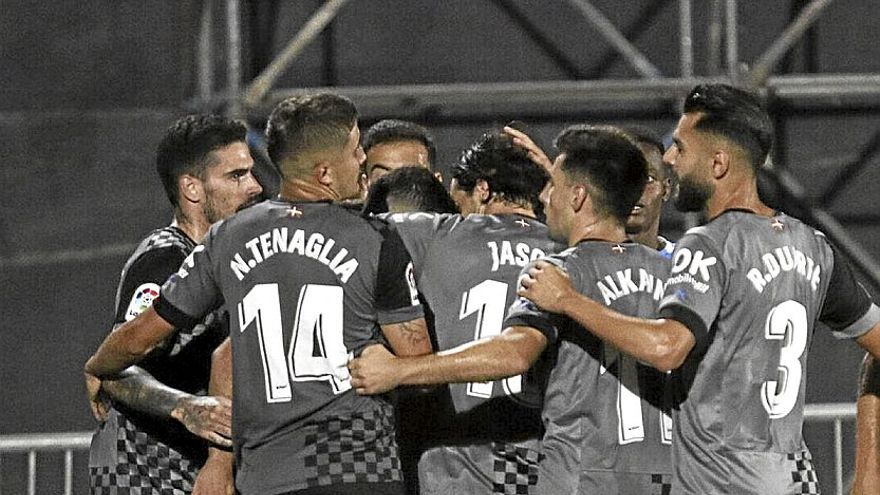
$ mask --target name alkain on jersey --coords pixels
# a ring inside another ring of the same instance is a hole
[[[821,267],[808,256],[793,246],[784,246],[762,255],[761,259],[764,270],[757,268],[751,268],[745,275],[758,293],[762,293],[766,285],[783,273],[794,271],[805,278],[810,284],[813,291],[817,291],[820,281]]]
[[[317,232],[308,235],[301,229],[296,229],[290,236],[287,227],[280,227],[253,238],[244,244],[252,258],[246,259],[240,253],[236,253],[230,263],[230,267],[240,282],[248,272],[267,259],[277,254],[287,253],[311,258],[327,266],[338,276],[342,283],[346,283],[358,267],[358,262],[354,257],[345,258],[350,254],[346,248],[341,247],[334,251],[336,241]]]
[[[665,287],[663,280],[651,274],[644,269],[638,269],[638,284],[633,278],[633,270],[629,268],[616,271],[614,275],[606,275],[600,280],[596,282],[598,288],[604,299],[606,305],[621,297],[640,292],[652,294],[653,298],[658,301],[662,298]]]

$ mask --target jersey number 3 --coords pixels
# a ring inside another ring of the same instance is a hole
[[[283,332],[278,284],[258,284],[253,287],[238,305],[240,331],[244,332],[251,323],[255,323],[264,373],[267,403],[289,402],[292,398],[291,381],[328,381],[335,395],[352,389],[347,365],[348,353],[343,341],[343,289],[338,286],[308,284],[302,287],[298,300],[292,339],[286,357],[284,351]]]
[[[771,419],[783,418],[791,412],[798,400],[803,370],[800,358],[806,349],[808,329],[807,313],[805,307],[797,301],[788,300],[770,309],[765,326],[765,339],[782,341],[778,368],[777,379],[765,381],[761,388],[761,397],[763,406]]]

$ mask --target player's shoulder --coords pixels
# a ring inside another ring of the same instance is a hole
[[[173,225],[169,225],[152,231],[141,242],[139,248],[145,252],[170,248],[178,249],[187,252],[192,250],[196,243],[191,239],[179,228]]]
[[[157,260],[172,259],[183,259],[192,251],[196,243],[191,239],[180,229],[172,224],[152,231],[141,241],[129,258],[126,264],[127,269],[137,264],[151,264]]]

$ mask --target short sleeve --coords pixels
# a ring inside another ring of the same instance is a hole
[[[409,254],[400,237],[395,231],[386,228],[381,230],[383,237],[379,259],[379,264],[375,292],[375,305],[377,312],[377,317],[380,324],[393,324],[413,320],[423,316],[423,310],[418,297],[413,270],[413,264]]]
[[[216,280],[214,274],[210,251],[215,229],[211,228],[203,244],[197,245],[180,266],[177,272],[170,277],[161,288],[159,300],[156,304],[156,311],[165,319],[176,326],[181,328],[190,327],[196,324],[212,311],[220,307],[223,303],[223,298]]]
[[[154,300],[158,297],[161,285],[176,271],[185,257],[184,252],[173,246],[148,251],[139,256],[126,270],[120,283],[118,302],[115,319],[115,323],[122,323],[133,319],[152,305]]]
[[[712,241],[704,235],[691,233],[684,236],[675,246],[671,274],[666,283],[665,294],[660,303],[659,312],[661,317],[676,320],[688,327],[695,337],[698,345],[704,344],[709,337],[708,333],[720,310],[722,300],[727,284],[727,271],[720,251]]]
[[[866,290],[855,278],[847,261],[836,249],[832,247],[834,258],[833,268],[826,296],[819,320],[829,326],[837,338],[856,338],[864,334],[880,321],[880,309],[872,301]]]
[[[531,301],[522,297],[517,297],[509,308],[502,328],[521,326],[534,328],[544,334],[549,343],[555,343],[559,336],[559,316],[545,311],[541,309]],[[537,260],[526,265],[521,271],[517,279],[517,288],[519,288],[522,279],[526,277],[529,271],[535,264]],[[562,260],[555,257],[543,257],[538,259],[551,263],[564,269]]]

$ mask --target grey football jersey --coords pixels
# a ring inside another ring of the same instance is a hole
[[[534,259],[554,251],[561,246],[549,239],[546,226],[537,220],[519,215],[467,215],[411,213],[389,215],[387,219],[399,233],[412,257],[417,286],[434,315],[434,327],[439,350],[445,350],[480,339],[500,334],[506,310],[515,298],[517,277],[521,269]],[[534,485],[538,455],[538,440],[541,435],[540,407],[547,370],[538,366],[525,375],[492,382],[448,385],[454,416],[443,421],[442,431],[431,436],[432,446],[420,462],[420,478],[422,493],[501,493],[527,493],[531,468],[531,480]]]
[[[234,383],[234,442],[238,461],[237,488],[243,493],[277,493],[310,487],[355,482],[384,482],[400,480],[390,405],[384,397],[359,396],[352,390],[346,361],[367,345],[381,340],[379,324],[407,321],[423,316],[414,288],[407,281],[409,258],[399,238],[338,205],[327,203],[291,203],[272,199],[246,209],[212,227],[203,242],[163,287],[156,311],[170,321],[198,317],[224,302],[230,308]]]
[[[671,275],[661,307],[661,315],[681,321],[694,332],[698,343],[676,375],[676,402],[680,402],[674,418],[675,492],[692,494],[737,493],[786,494],[816,493],[817,484],[802,434],[806,360],[817,319],[828,323],[839,337],[858,337],[878,321],[880,314],[822,234],[789,216],[764,217],[743,211],[728,211],[704,226],[692,229],[676,244]]]
[[[671,471],[671,420],[665,410],[668,403],[667,376],[606,344],[568,318],[544,312],[526,299],[519,298],[510,310],[504,326],[529,326],[544,332],[555,350],[555,362],[544,398],[543,417],[546,430],[542,443],[545,458],[541,464],[537,493],[652,493],[661,491]],[[654,316],[664,289],[664,281],[669,271],[669,262],[656,251],[636,243],[615,244],[599,241],[583,241],[547,260],[566,270],[575,288],[581,293],[627,315],[646,317]],[[633,486],[632,478],[637,478],[637,489],[623,488]]]

